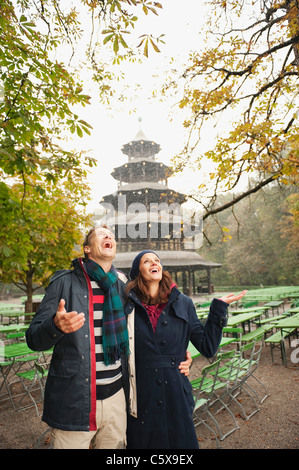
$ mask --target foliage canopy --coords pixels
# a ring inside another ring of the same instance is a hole
[[[242,198],[276,180],[286,184],[292,184],[298,182],[299,130],[298,98],[299,86],[299,6],[297,0],[249,0],[212,0],[208,2],[210,9],[210,18],[202,49],[191,52],[189,61],[183,72],[179,70],[175,80],[172,76],[170,83],[163,88],[165,93],[174,88],[179,97],[178,105],[187,115],[184,124],[188,132],[187,144],[181,154],[174,159],[174,165],[177,171],[182,171],[189,163],[199,170],[208,162],[214,163],[209,176],[210,181],[199,184],[199,195],[194,198],[203,204],[206,217],[224,209],[220,206],[215,207],[216,195],[223,191],[238,191],[238,184],[245,175],[253,176],[256,184],[228,202],[227,206],[232,205]],[[206,152],[199,148],[207,142],[209,129],[215,131],[215,138]]]
[[[152,13],[156,14],[161,5],[150,0],[107,0],[103,1],[81,0],[76,4],[69,1],[61,2],[54,0],[2,0],[0,15],[0,236],[0,279],[5,282],[14,282],[26,291],[30,300],[34,288],[46,283],[52,271],[69,263],[72,256],[74,244],[80,242],[82,230],[89,220],[83,211],[90,195],[86,180],[87,172],[96,162],[86,153],[71,149],[67,141],[73,133],[81,137],[91,134],[91,126],[79,116],[81,107],[90,105],[90,97],[85,93],[80,71],[83,67],[88,68],[98,86],[99,99],[105,100],[105,96],[111,93],[109,84],[114,75],[104,67],[102,46],[112,46],[113,54],[121,60],[120,50],[125,51],[124,55],[129,56],[133,53],[123,36],[130,32],[138,18],[133,12],[140,6],[144,14]],[[150,35],[141,38],[144,55],[148,54],[149,43],[158,50],[156,42]],[[76,63],[75,53],[80,49],[81,41],[85,46],[85,57]],[[100,44],[95,38],[96,23],[102,34]],[[89,35],[87,41],[85,27]]]

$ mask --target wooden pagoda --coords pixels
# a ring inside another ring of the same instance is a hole
[[[194,248],[194,242],[185,236],[184,225],[184,218],[182,214],[182,205],[186,200],[186,196],[168,187],[168,179],[171,175],[171,169],[157,160],[156,156],[160,149],[160,145],[148,139],[140,129],[133,140],[123,146],[122,151],[128,158],[127,162],[113,170],[112,175],[118,182],[117,192],[104,196],[100,202],[106,210],[105,216],[101,219],[100,223],[106,223],[114,230],[117,242],[117,253],[114,263],[115,267],[128,274],[133,260],[137,253],[145,249],[150,249],[157,252],[162,261],[164,268],[170,272],[179,287],[188,295],[204,292],[213,293],[213,287],[211,280],[211,269],[219,267],[222,265],[203,259]]]

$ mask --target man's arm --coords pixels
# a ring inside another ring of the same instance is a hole
[[[84,314],[78,315],[76,311],[67,313],[65,307],[65,300],[68,300],[70,295],[70,282],[65,283],[65,276],[60,276],[59,278],[50,283],[46,290],[46,293],[26,333],[27,343],[31,350],[40,351],[50,349],[68,332],[74,331],[76,327],[80,328],[84,322]],[[72,321],[70,317],[74,318]]]

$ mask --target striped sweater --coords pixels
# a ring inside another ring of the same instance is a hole
[[[121,367],[121,361],[117,360],[115,364],[106,366],[103,361],[102,331],[103,308],[104,298],[104,292],[95,281],[91,281],[91,285],[93,293],[94,323],[95,346],[96,364],[96,391],[97,399],[105,399],[112,395],[121,389],[122,385],[121,376],[122,378]]]

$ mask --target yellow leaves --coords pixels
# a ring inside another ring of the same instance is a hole
[[[297,36],[299,32],[299,21],[298,16],[299,18],[299,11],[298,4],[299,3],[294,0],[290,0],[288,3],[286,18],[288,22],[289,30],[289,36],[292,37]]]
[[[147,16],[149,12],[150,11],[156,15],[158,15],[156,8],[161,8],[162,10],[162,4],[157,2],[145,1],[144,0],[140,3],[143,3],[142,8],[143,11]]]
[[[269,11],[257,9],[258,1],[240,2],[236,0],[212,0],[209,2],[211,17],[214,13],[218,16],[207,23],[206,36],[199,50],[190,54],[189,61],[176,83],[180,86],[183,79],[184,90],[178,105],[184,117],[183,126],[188,129],[187,145],[182,152],[186,164],[196,157],[194,149],[202,145],[210,150],[203,152],[202,158],[213,164],[213,171],[209,174],[210,186],[217,189],[237,183],[243,175],[259,172],[261,179],[267,174],[286,182],[295,181],[298,176],[299,144],[299,133],[298,116],[293,115],[298,106],[298,69],[294,55],[287,41],[293,26],[299,31],[298,1],[292,0],[286,3],[281,1],[269,1]],[[286,20],[286,5],[290,5],[291,10]],[[208,139],[210,135],[214,136],[218,132],[217,138]],[[223,9],[227,10],[224,18]]]
[[[181,108],[181,109],[185,107],[189,104],[189,99],[185,96],[179,103],[179,108]]]
[[[191,127],[192,123],[191,120],[185,120],[183,123],[184,128],[188,128]]]
[[[232,239],[232,237],[229,232],[230,232],[230,229],[228,227],[224,227],[223,225],[222,230],[222,242],[226,242],[225,243]]]

